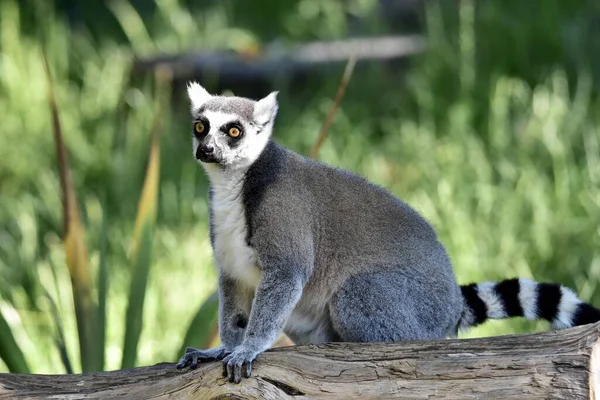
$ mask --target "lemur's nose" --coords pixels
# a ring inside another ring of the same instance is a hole
[[[206,153],[204,154],[209,154],[213,152],[214,151],[214,147],[210,145],[206,145],[200,144],[200,146],[199,146],[202,152]]]

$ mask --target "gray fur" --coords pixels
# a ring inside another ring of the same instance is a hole
[[[220,339],[223,347],[227,349],[233,349],[242,343],[244,335],[251,309],[251,304],[253,295],[235,280],[224,274],[220,274],[218,283],[219,293],[219,314],[223,316],[219,321],[219,327]]]
[[[252,122],[253,118],[254,107],[256,102],[249,99],[237,97],[220,97],[214,97],[206,102],[198,111],[198,114],[202,114],[206,111],[213,111],[236,115],[248,122]]]
[[[245,205],[250,232],[250,245],[258,252],[260,261],[276,252],[281,262],[277,264],[279,269],[286,265],[306,280],[303,294],[285,328],[285,333],[300,343],[313,343],[338,339],[346,341],[400,340],[422,338],[442,338],[456,334],[457,325],[463,309],[463,301],[447,255],[430,225],[411,208],[382,189],[355,175],[302,157],[276,144],[272,141],[246,174]],[[306,330],[306,325],[322,330],[320,340],[314,337],[314,330]],[[381,326],[376,334],[373,326]]]

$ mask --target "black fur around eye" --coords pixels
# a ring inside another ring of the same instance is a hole
[[[230,123],[225,125],[220,129],[231,138],[234,139],[240,139],[243,135],[244,132],[242,127],[240,124],[233,122],[235,123]]]
[[[209,132],[210,128],[209,121],[203,118],[200,118],[195,121],[194,120],[193,129],[193,134],[196,136],[203,136],[205,135]]]

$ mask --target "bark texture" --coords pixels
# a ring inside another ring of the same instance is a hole
[[[491,338],[378,344],[360,344],[340,343],[315,346],[301,346],[273,349],[261,355],[255,363],[252,378],[246,379],[239,385],[226,382],[221,376],[222,368],[219,362],[205,364],[194,370],[176,370],[173,364],[163,364],[129,370],[73,375],[40,375],[0,374],[0,399],[33,399],[44,398],[67,399],[251,399],[387,399],[391,398],[412,399],[600,399],[598,357],[599,324],[538,334],[504,336]]]

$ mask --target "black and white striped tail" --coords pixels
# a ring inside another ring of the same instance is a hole
[[[530,320],[544,319],[552,323],[553,328],[559,329],[582,325],[600,321],[600,310],[580,300],[572,290],[558,284],[546,283],[540,283],[525,279],[513,278],[496,283],[488,282],[460,286],[465,303],[465,307],[459,325],[460,329],[464,329],[478,325],[489,319],[501,319],[513,317],[524,317]]]

